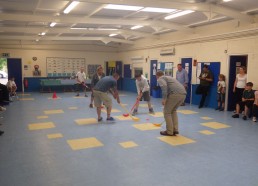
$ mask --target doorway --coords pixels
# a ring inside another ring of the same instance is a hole
[[[7,64],[8,76],[9,78],[13,77],[15,78],[15,82],[17,87],[17,92],[22,92],[22,63],[21,59],[15,58],[8,58],[7,60]]]
[[[7,58],[0,58],[0,83],[4,85],[6,85],[8,81],[8,77],[7,66]]]
[[[229,72],[228,88],[228,111],[232,111],[235,110],[234,94],[233,91],[234,84],[238,69],[239,69],[239,67],[243,66],[247,67],[248,63],[248,55],[231,55],[233,56],[229,56]]]
[[[192,58],[182,58],[181,61],[182,67],[187,71],[188,75],[188,84],[187,93],[185,101],[186,103],[190,103],[191,105],[192,101],[192,84],[191,80],[192,76]]]

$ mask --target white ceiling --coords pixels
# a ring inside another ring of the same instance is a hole
[[[72,1],[66,0],[0,0],[0,43],[10,41],[10,42],[35,43],[49,43],[62,44],[66,41],[71,43],[104,45],[108,46],[131,45],[137,40],[141,38],[152,37],[154,38],[165,33],[172,32],[179,32],[183,30],[190,30],[196,27],[234,19],[252,24],[258,14],[258,0],[233,0],[229,2],[224,2],[221,0],[130,0],[78,0],[81,2],[68,14],[64,14],[63,11]],[[136,11],[128,11],[104,9],[107,4],[115,4],[148,7],[167,8],[181,10],[193,10],[196,12],[169,20],[163,18],[170,14],[162,13],[156,13]],[[142,28],[135,30],[129,29],[136,25],[142,25]],[[113,31],[107,30],[98,30],[102,28],[107,28],[118,29]],[[54,27],[50,27],[50,22],[58,22]],[[87,30],[79,29],[75,30],[70,28],[87,28]],[[47,33],[43,37],[38,34],[43,32]],[[109,34],[118,34],[113,37],[109,37]]]

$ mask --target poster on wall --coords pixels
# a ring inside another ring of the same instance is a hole
[[[41,70],[39,69],[39,65],[34,65],[33,76],[37,77],[40,76],[41,76]]]
[[[90,80],[92,77],[96,72],[98,67],[102,65],[90,64],[89,63],[87,70],[87,75],[89,78]]]
[[[75,76],[78,71],[79,71],[81,67],[86,68],[86,63],[84,58],[69,58],[51,57],[47,57],[46,61],[47,77],[71,77]]]

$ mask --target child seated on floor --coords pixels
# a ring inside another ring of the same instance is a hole
[[[17,88],[15,81],[15,78],[13,77],[11,77],[7,83],[6,85],[8,90],[10,94],[10,96],[16,96],[16,92]]]
[[[236,114],[232,115],[233,118],[239,118],[239,114],[240,110],[244,110],[244,113],[243,120],[246,120],[247,118],[247,114],[249,110],[253,105],[254,101],[254,91],[252,90],[253,84],[252,82],[248,82],[247,84],[246,82],[246,87],[243,93],[242,100],[243,101],[238,102],[236,106]]]
[[[255,91],[255,98],[253,108],[253,121],[256,122],[257,121],[258,113],[258,91]]]

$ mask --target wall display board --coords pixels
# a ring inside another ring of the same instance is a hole
[[[75,76],[78,71],[79,71],[81,67],[84,67],[85,69],[86,65],[85,58],[69,58],[51,57],[47,57],[46,60],[46,67],[47,77],[68,77]]]
[[[87,70],[87,74],[86,74],[91,80],[92,76],[96,73],[98,67],[102,65],[96,64],[98,65],[94,64],[89,64]]]

